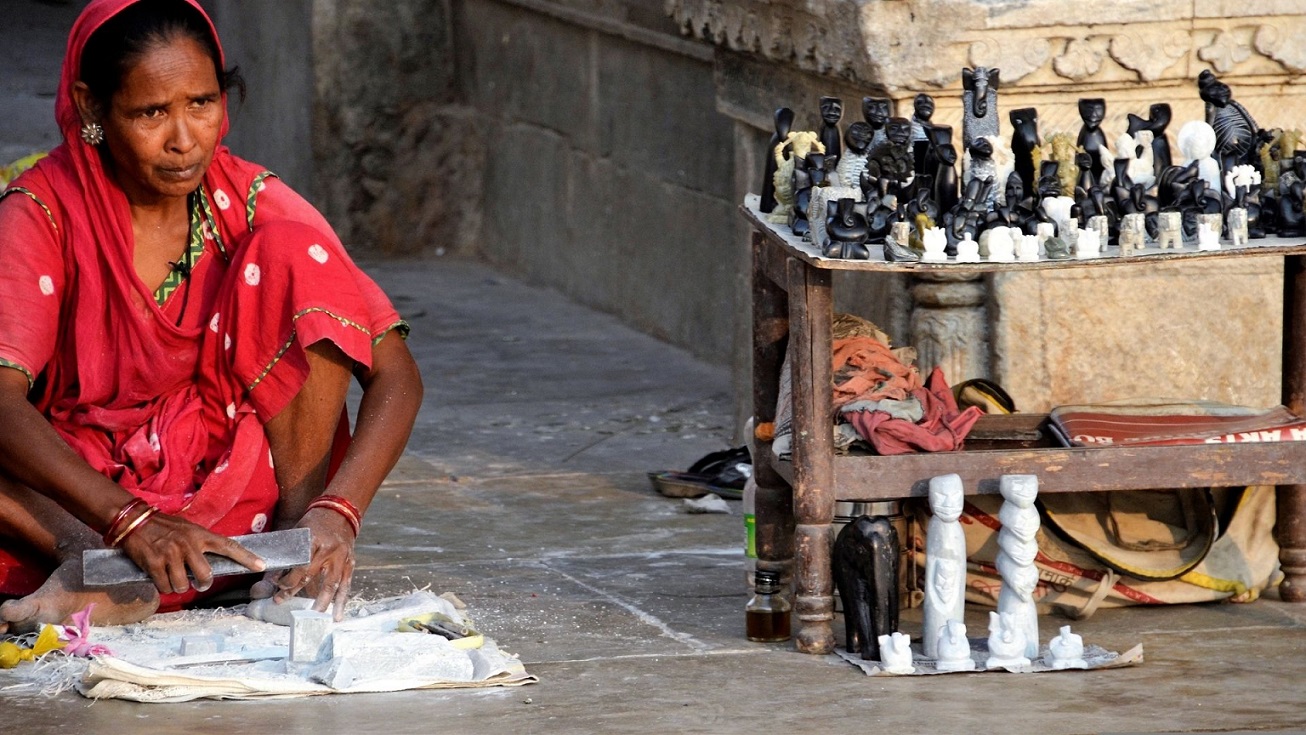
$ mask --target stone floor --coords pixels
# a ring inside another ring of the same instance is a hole
[[[150,705],[89,701],[70,693],[49,699],[11,688],[0,674],[0,705],[23,732],[93,732],[122,727],[136,733],[216,732],[356,732],[711,733],[858,731],[872,724],[891,732],[968,733],[996,728],[1012,733],[1301,731],[1306,720],[1306,608],[1266,599],[1247,605],[1202,605],[1103,611],[1074,627],[1088,641],[1119,652],[1141,642],[1147,661],[1130,669],[1018,676],[1004,673],[873,679],[838,659],[797,654],[787,645],[752,644],[743,639],[744,582],[739,502],[730,502],[732,515],[692,515],[651,489],[645,471],[684,467],[704,453],[727,446],[733,434],[726,373],[554,294],[522,284],[472,262],[435,260],[368,265],[414,327],[410,343],[424,370],[428,396],[408,452],[379,495],[361,536],[357,591],[375,597],[427,586],[463,597],[480,627],[521,659],[540,682],[523,688],[337,696],[301,700]],[[920,617],[908,610],[902,628],[918,638]],[[984,630],[982,609],[969,610],[971,630]],[[1045,634],[1060,623],[1046,618]]]

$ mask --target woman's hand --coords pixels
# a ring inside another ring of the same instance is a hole
[[[355,562],[355,539],[352,527],[344,517],[334,511],[323,508],[314,508],[305,513],[296,527],[310,529],[312,533],[311,562],[306,566],[270,574],[250,592],[256,598],[274,594],[274,601],[280,605],[303,591],[314,598],[313,610],[323,612],[332,605],[334,619],[338,622],[342,620],[346,603],[349,597]]]
[[[232,539],[211,532],[179,517],[156,513],[123,540],[120,545],[125,554],[148,574],[161,594],[186,592],[192,585],[188,576],[194,579],[194,587],[201,592],[210,588],[213,577],[211,567],[204,554],[214,553],[231,559],[255,572],[264,571],[264,561]]]

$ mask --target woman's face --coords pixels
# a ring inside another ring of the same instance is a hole
[[[101,117],[115,177],[132,204],[147,204],[188,195],[198,187],[217,146],[224,117],[221,91],[213,62],[202,45],[190,37],[177,36],[150,50],[124,74],[120,89],[113,96],[109,110]]]

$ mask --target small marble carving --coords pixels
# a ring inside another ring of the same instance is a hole
[[[330,635],[333,624],[332,616],[328,613],[309,610],[297,610],[292,612],[289,652],[289,661],[296,663],[305,663],[318,661],[324,654],[323,649]]]
[[[1012,230],[1019,232],[1018,228],[996,227],[985,231],[981,235],[982,244],[981,249],[987,251],[987,259],[993,262],[1013,262],[1015,258],[1015,245],[1012,235]]]
[[[947,237],[942,227],[933,227],[925,230],[922,236],[924,251],[921,260],[925,262],[944,262],[948,259],[946,253]]]
[[[1072,220],[1071,210],[1075,203],[1074,199],[1068,196],[1044,197],[1040,205],[1044,214],[1050,222],[1056,223],[1057,227],[1056,233],[1064,237],[1065,233],[1060,223]]]
[[[1068,259],[1073,256],[1071,250],[1072,245],[1056,235],[1044,241],[1044,248],[1046,256],[1049,260],[1061,260]]]
[[[1170,211],[1157,213],[1158,227],[1157,244],[1159,249],[1167,249],[1171,248],[1182,249],[1183,240],[1182,213]]]
[[[1035,234],[1041,247],[1046,241],[1046,240],[1056,235],[1056,227],[1053,221],[1042,221],[1037,223]]]
[[[1019,261],[1026,262],[1033,262],[1039,260],[1040,245],[1040,237],[1037,235],[1022,235],[1017,239],[1016,246],[1016,256]]]
[[[767,216],[768,221],[779,224],[789,224],[793,221],[795,200],[797,186],[795,180],[799,175],[804,160],[814,151],[823,153],[824,149],[816,132],[810,131],[790,131],[772,150],[776,165],[773,181],[776,206],[773,212]]]
[[[1197,241],[1199,250],[1218,250],[1221,233],[1223,217],[1218,211],[1213,213],[1202,213],[1197,215]]]
[[[1211,125],[1203,121],[1194,120],[1184,124],[1178,133],[1177,144],[1183,159],[1183,166],[1197,161],[1197,176],[1206,182],[1207,187],[1219,191],[1221,188],[1219,164],[1212,156],[1216,148],[1216,135]]]
[[[886,673],[902,675],[915,673],[915,668],[912,663],[912,652],[910,646],[910,636],[900,632],[895,632],[887,635],[880,635],[878,639],[882,668]]]
[[[1104,246],[1108,243],[1109,237],[1109,216],[1100,214],[1088,217],[1087,227],[1097,232],[1099,248]]]
[[[957,244],[957,250],[956,261],[959,263],[972,263],[981,262],[978,242],[972,239],[969,232],[965,232],[962,239]]]
[[[1172,109],[1168,103],[1158,103],[1150,105],[1148,118],[1143,118],[1134,114],[1127,115],[1127,134],[1134,135],[1143,130],[1147,130],[1152,133],[1152,143],[1154,172],[1159,178],[1160,172],[1171,165],[1171,154],[1166,129],[1172,119]]]
[[[1134,250],[1145,248],[1145,215],[1141,213],[1130,213],[1123,216],[1121,221],[1119,238],[1120,256],[1133,256]]]
[[[987,669],[1011,667],[1011,668],[1023,668],[1031,665],[1031,659],[1025,655],[1026,647],[1025,637],[1019,624],[1011,614],[990,611],[988,646],[990,654],[985,663]]]
[[[1231,208],[1227,214],[1227,224],[1231,245],[1236,247],[1241,246],[1246,246],[1248,243],[1248,214],[1246,208]]]
[[[1118,137],[1116,145],[1117,160],[1123,159],[1127,162],[1125,170],[1131,183],[1141,185],[1145,190],[1151,188],[1156,180],[1154,161],[1153,134],[1150,130],[1144,129],[1132,134],[1126,133]]]
[[[971,656],[970,643],[966,636],[966,626],[958,620],[949,619],[938,632],[938,642],[935,669],[941,672],[972,671],[976,669],[976,663]]]
[[[1100,255],[1100,245],[1101,241],[1099,233],[1096,229],[1086,228],[1078,230],[1074,246],[1076,255],[1083,257],[1091,257]]]
[[[927,528],[926,547],[923,653],[929,658],[937,658],[938,633],[946,622],[963,620],[966,576],[965,571],[966,547],[964,532],[959,521],[964,503],[962,479],[956,473],[931,478],[929,485],[929,503],[932,515]]]
[[[1019,626],[1026,646],[1026,658],[1037,657],[1039,645],[1038,619],[1034,596],[1038,581],[1038,569],[1033,565],[1038,552],[1036,536],[1040,526],[1040,516],[1034,505],[1038,490],[1038,481],[1035,475],[1005,475],[1000,478],[999,488],[1004,500],[999,512],[1002,527],[998,535],[999,551],[994,562],[1003,580],[997,602],[997,611],[1012,617],[1015,625]]]
[[[1049,641],[1049,649],[1044,661],[1054,670],[1077,669],[1087,669],[1087,662],[1083,659],[1084,649],[1082,636],[1071,632],[1071,626],[1065,625],[1060,628],[1060,634]]]

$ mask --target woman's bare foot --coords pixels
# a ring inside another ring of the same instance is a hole
[[[35,630],[41,623],[60,624],[66,623],[72,614],[78,612],[91,603],[95,603],[92,622],[96,625],[114,625],[141,621],[154,613],[159,603],[159,597],[154,585],[143,583],[100,588],[87,588],[82,585],[82,568],[80,559],[73,558],[59,566],[39,589],[27,597],[8,601],[0,605],[0,632],[20,633]]]

